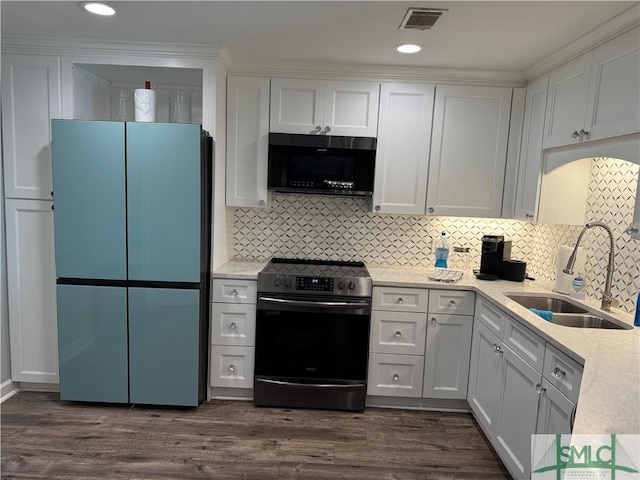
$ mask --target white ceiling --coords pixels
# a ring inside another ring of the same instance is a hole
[[[98,17],[87,14],[79,6],[79,2],[55,1],[1,1],[1,35],[35,36],[51,38],[186,43],[224,45],[230,53],[233,67],[306,67],[322,65],[375,66],[392,66],[522,71],[638,3],[609,1],[334,1],[256,1],[210,1],[206,2],[138,1],[111,2],[118,10],[116,17]],[[448,8],[431,31],[400,31],[398,27],[408,7]],[[415,42],[426,46],[426,52],[411,56],[402,56],[391,49],[402,42]]]

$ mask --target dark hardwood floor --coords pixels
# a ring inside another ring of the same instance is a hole
[[[115,479],[276,479],[317,480],[358,479],[369,480],[462,479],[489,480],[510,478],[470,414],[368,408],[364,413],[287,409],[256,408],[249,402],[213,401],[191,409],[85,404],[60,401],[57,394],[22,392],[1,404],[1,479],[21,478],[54,480]]]

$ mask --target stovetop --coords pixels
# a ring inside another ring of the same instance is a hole
[[[311,295],[353,296],[364,297],[371,296],[371,279],[365,264],[361,262],[335,261],[273,258],[258,275],[258,292]]]

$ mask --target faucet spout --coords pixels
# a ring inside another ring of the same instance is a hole
[[[608,261],[606,278],[601,305],[601,309],[605,311],[610,311],[612,306],[617,306],[617,301],[613,298],[611,291],[613,274],[615,267],[614,263],[615,251],[615,244],[612,231],[604,222],[591,222],[586,224],[582,231],[580,232],[573,251],[569,258],[566,266],[563,270],[564,273],[569,274],[574,274],[573,269],[575,264],[578,248],[583,237],[587,230],[596,227],[600,227],[606,230],[608,234],[610,242],[609,257]]]

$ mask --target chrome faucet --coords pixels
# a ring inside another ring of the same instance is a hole
[[[609,257],[605,285],[602,298],[601,309],[605,311],[610,311],[612,306],[617,306],[618,302],[612,296],[611,292],[612,280],[614,269],[614,258],[615,254],[614,249],[614,239],[612,231],[607,225],[602,222],[591,222],[586,224],[578,237],[573,251],[569,258],[566,266],[563,270],[564,273],[569,274],[573,274],[573,268],[576,260],[577,250],[583,236],[587,230],[593,227],[601,227],[605,229],[609,235],[610,243]]]

